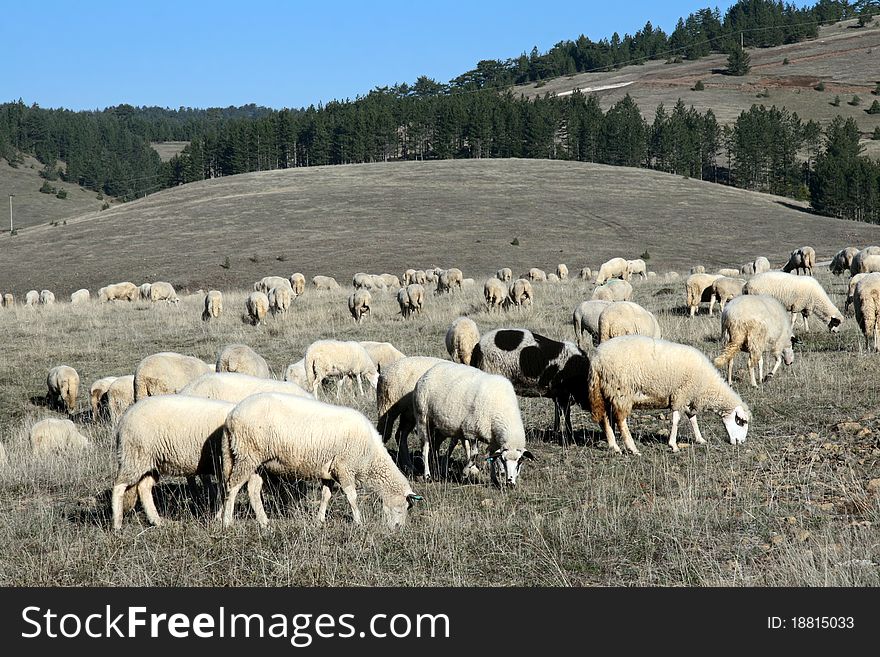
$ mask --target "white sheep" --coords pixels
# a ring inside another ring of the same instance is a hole
[[[396,275],[388,273],[384,273],[379,275],[379,276],[383,283],[385,288],[390,289],[396,289],[402,287],[399,279]]]
[[[265,318],[269,309],[269,303],[268,296],[264,293],[260,291],[254,291],[249,294],[246,300],[245,306],[247,316],[251,324],[255,326],[261,323]]]
[[[375,491],[382,500],[384,516],[388,527],[393,529],[405,524],[410,506],[422,498],[413,492],[406,478],[395,465],[370,421],[356,410],[275,393],[261,393],[247,398],[234,407],[227,418],[222,440],[225,498],[223,510],[223,526],[232,524],[235,501],[240,488],[247,482],[250,502],[259,523],[265,527],[268,523],[260,493],[262,483],[261,468],[272,474],[322,481],[322,492],[318,515],[319,522],[325,522],[327,507],[334,488],[338,483],[347,497],[355,525],[363,521],[357,503],[357,484],[363,484]]]
[[[450,439],[447,455],[447,462],[458,440],[464,440],[467,459],[466,473],[474,471],[479,441],[488,444],[493,481],[501,471],[509,485],[515,485],[523,460],[534,458],[525,446],[525,432],[514,388],[510,381],[502,376],[486,373],[466,365],[444,362],[433,366],[420,377],[412,394],[416,435],[421,439],[426,481],[431,479],[430,460],[431,448],[437,449],[444,436]]]
[[[454,362],[469,365],[471,361],[471,356],[474,348],[480,339],[479,328],[473,320],[467,317],[462,316],[455,319],[450,325],[445,336],[445,344],[447,351],[452,358]]]
[[[782,271],[786,273],[794,270],[798,275],[802,269],[805,275],[812,275],[815,266],[816,256],[815,251],[812,247],[804,246],[791,252],[789,259]]]
[[[512,271],[509,267],[505,267],[497,270],[495,277],[499,280],[506,283],[512,281]]]
[[[589,394],[593,420],[602,425],[610,448],[620,454],[612,426],[612,421],[618,426],[630,453],[640,454],[634,442],[626,420],[633,409],[672,409],[671,428],[668,443],[674,452],[678,452],[677,439],[678,424],[683,413],[689,417],[697,444],[705,443],[697,424],[697,414],[703,410],[713,410],[721,414],[731,444],[742,444],[746,439],[751,413],[737,393],[724,382],[718,371],[703,353],[693,347],[643,336],[630,335],[609,340],[598,347],[591,360],[590,367]]]
[[[124,301],[133,302],[139,300],[140,292],[139,287],[128,281],[106,286],[99,289],[98,294],[99,301],[103,302],[118,301]]]
[[[778,299],[791,314],[792,327],[794,327],[798,314],[802,316],[805,329],[809,331],[808,316],[814,313],[828,325],[830,331],[838,332],[844,317],[832,302],[819,282],[811,277],[800,277],[793,274],[777,271],[772,271],[757,275],[745,283],[743,294],[766,294]]]
[[[485,280],[483,293],[487,308],[490,312],[495,309],[499,310],[503,308],[508,301],[509,290],[505,282],[496,277]]]
[[[151,284],[149,293],[149,297],[151,302],[165,301],[169,303],[179,303],[179,298],[174,288],[170,283],[163,281],[158,281]]]
[[[416,270],[412,268],[405,270],[403,277],[403,282],[404,286],[408,285],[415,282],[415,276]]]
[[[105,403],[103,400],[106,396],[106,405],[110,416],[111,422],[115,425],[118,420],[124,413],[134,402],[134,375],[125,375],[119,377],[111,383],[102,399],[101,404]]]
[[[860,273],[853,276],[849,279],[847,293],[844,308],[844,313],[848,315],[851,304],[853,304],[855,295],[855,290],[858,283],[870,274],[866,273]]]
[[[792,327],[786,310],[777,299],[764,295],[745,295],[733,299],[722,312],[721,323],[721,335],[724,345],[723,353],[714,360],[714,364],[721,369],[727,366],[727,379],[729,384],[733,383],[733,364],[737,354],[742,351],[749,354],[748,367],[752,386],[757,387],[759,379],[762,382],[774,376],[783,360],[786,365],[791,365],[794,359]],[[775,358],[775,364],[765,379],[763,369],[763,355],[764,351],[770,351]],[[758,379],[754,376],[756,364],[758,368]]]
[[[36,423],[32,426],[29,437],[33,454],[43,456],[60,452],[80,450],[90,447],[90,441],[78,431],[75,424],[68,419],[47,418]]]
[[[579,277],[582,280],[591,280],[593,272],[590,267],[583,267],[580,272]]]
[[[232,403],[211,399],[177,395],[161,395],[138,401],[125,412],[116,427],[116,450],[117,472],[112,489],[111,505],[114,529],[121,529],[124,513],[132,509],[138,496],[151,525],[162,525],[162,520],[156,509],[151,490],[161,476],[201,476],[205,482],[209,476],[219,474],[220,439],[226,417],[234,407]]]
[[[861,251],[853,261],[853,268],[857,270],[855,274],[862,273],[875,273],[880,272],[880,255],[872,254],[868,254],[862,255]]]
[[[317,398],[319,389],[326,378],[332,376],[341,377],[337,384],[337,399],[346,377],[351,376],[356,377],[360,394],[363,395],[362,376],[366,376],[370,384],[375,388],[378,380],[378,372],[375,364],[364,347],[359,342],[330,340],[318,340],[309,345],[305,353],[305,366],[308,384],[307,389]]]
[[[15,303],[15,299],[13,293],[6,293],[2,295],[2,303],[3,307],[9,308],[14,307]]]
[[[66,365],[58,365],[49,370],[47,378],[47,404],[51,407],[61,407],[69,414],[73,414],[76,409],[80,379],[79,375],[75,369]]]
[[[593,291],[591,298],[593,300],[620,301],[627,301],[631,300],[633,292],[633,288],[629,281],[612,278],[603,284],[596,287]]]
[[[439,274],[437,278],[436,294],[448,293],[453,291],[453,289],[462,289],[462,284],[463,276],[461,270],[456,268],[451,268]]]
[[[179,394],[184,395],[214,399],[237,403],[249,395],[264,392],[275,392],[293,395],[299,397],[314,398],[311,394],[299,385],[291,381],[281,381],[235,372],[218,372],[204,374],[188,384],[180,390]]]
[[[144,301],[150,301],[151,299],[150,292],[152,287],[151,283],[142,283],[138,288],[138,299]]]
[[[880,351],[880,273],[869,273],[857,284],[854,296],[854,304],[856,320],[865,337],[866,347],[869,351],[872,347],[876,351]]]
[[[719,303],[722,313],[726,303],[732,299],[741,295],[745,281],[741,279],[728,277],[722,274],[721,277],[713,281],[711,287],[711,295],[709,311],[710,317],[713,313],[713,309],[716,302]]]
[[[695,274],[699,274],[706,273],[705,270],[705,266],[701,265],[694,265],[696,266],[692,266],[689,273],[692,275]]]
[[[318,290],[326,290],[330,291],[340,289],[340,286],[334,277],[319,275],[317,275],[312,278],[312,285]]]
[[[352,279],[352,286],[356,289],[365,289],[369,290],[374,288],[376,281],[372,275],[362,272],[357,272]]]
[[[358,288],[349,296],[348,303],[349,310],[352,316],[357,323],[361,323],[365,315],[370,314],[372,301],[372,296],[368,290],[363,288]]]
[[[116,376],[109,376],[98,379],[91,384],[89,392],[90,402],[92,414],[91,416],[93,421],[97,421],[102,408],[102,402],[106,403],[106,395],[112,383],[119,378]]]
[[[202,316],[203,321],[207,321],[212,318],[217,318],[222,314],[223,308],[223,297],[222,292],[215,290],[210,290],[206,295],[204,299],[204,308]]]
[[[830,265],[830,269],[831,273],[837,276],[845,271],[849,271],[851,266],[852,261],[855,255],[859,252],[858,248],[850,246],[842,249],[835,254]]]
[[[289,279],[281,276],[274,276],[267,276],[254,283],[253,288],[254,291],[262,292],[267,295],[273,287],[278,287],[282,286],[291,287],[291,283]]]
[[[529,281],[536,282],[547,282],[547,275],[545,271],[539,268],[532,267],[525,275],[521,276]]]
[[[722,277],[717,274],[696,273],[690,275],[686,280],[685,284],[686,292],[686,302],[690,312],[690,317],[693,317],[697,313],[701,302],[711,302],[713,297],[712,283]],[[709,315],[711,316],[714,304],[710,304]]]
[[[647,279],[647,267],[645,261],[642,259],[635,259],[633,260],[627,260],[627,278],[631,278],[632,276],[638,274],[642,279]]]
[[[290,284],[293,291],[296,296],[301,296],[304,292],[306,283],[305,276],[301,273],[298,272],[291,275],[289,279]]]
[[[404,353],[400,351],[389,342],[365,341],[360,341],[359,344],[366,350],[368,355],[375,365],[378,372],[381,373],[383,369],[392,363],[397,361],[406,357]]]
[[[427,274],[424,270],[416,270],[413,278],[412,283],[418,284],[423,286],[427,284],[428,281]]]
[[[426,296],[426,292],[424,286],[420,283],[412,283],[401,289],[404,290],[407,304],[407,313],[403,316],[408,316],[413,313],[420,314],[424,305],[424,301]],[[400,302],[400,295],[398,295],[398,302]]]
[[[284,314],[289,310],[296,296],[291,286],[278,286],[272,288],[269,292],[267,296],[270,311],[273,315]]]
[[[556,272],[557,277],[562,281],[567,280],[569,275],[568,267],[564,264],[561,263],[557,265]]]
[[[262,378],[269,378],[271,374],[268,364],[264,358],[247,345],[236,343],[225,346],[220,352],[216,360],[214,371],[240,373]]]
[[[40,292],[39,301],[40,305],[51,305],[55,303],[55,295],[49,290],[45,289]]]
[[[771,266],[769,261],[765,256],[760,256],[755,259],[754,264],[754,273],[758,274],[767,272],[771,270]]]
[[[598,344],[599,338],[599,318],[602,312],[614,302],[607,300],[589,300],[580,303],[573,311],[572,319],[576,338],[576,343],[580,346],[584,331],[590,334],[593,344]]]
[[[735,278],[740,275],[740,270],[732,268],[723,268],[719,269],[715,272],[723,277],[730,278]]]
[[[308,379],[305,368],[305,359],[301,359],[298,361],[287,366],[284,376],[284,381],[292,382],[295,383],[304,389],[309,388]]]
[[[559,283],[560,281],[559,277],[554,273],[551,273],[547,275],[546,282],[551,283]]]
[[[215,371],[215,367],[197,358],[173,352],[160,352],[146,357],[140,361],[135,370],[133,384],[135,401],[151,396],[177,393],[182,388],[191,381],[205,373]]]
[[[626,301],[610,303],[603,311],[598,318],[599,344],[616,337],[624,335],[642,335],[657,338],[661,338],[661,331],[655,316],[638,304]]]
[[[533,289],[530,281],[525,278],[519,278],[513,282],[509,289],[509,302],[517,307],[524,307],[532,305],[534,297]]]
[[[461,287],[464,291],[464,289],[474,288],[476,285],[475,278],[463,278],[461,282]]]
[[[629,270],[627,260],[620,257],[615,257],[602,264],[598,272],[596,280],[598,286],[613,278],[620,278],[625,280],[629,278]]]
[[[28,306],[39,305],[40,296],[39,292],[35,290],[31,290],[26,293],[25,300],[25,305]]]
[[[71,294],[70,298],[71,304],[75,305],[80,304],[88,303],[90,299],[90,293],[88,289],[83,288],[76,291]]]

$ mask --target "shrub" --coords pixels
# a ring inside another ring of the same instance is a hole
[[[865,111],[869,114],[880,114],[880,102],[876,98],[870,107]]]
[[[101,207],[101,210],[105,210],[109,208],[110,207],[109,203],[105,202],[104,202]]]
[[[872,137],[873,141],[874,140],[880,141],[880,126],[876,126],[874,130]]]
[[[783,60],[782,64],[785,65],[789,65],[790,63],[789,59],[787,57]]]
[[[56,195],[56,198],[61,199],[66,199],[67,197],[67,191],[64,189],[60,189]]]
[[[847,103],[852,106],[857,106],[861,103],[861,99],[858,95],[854,95],[850,101]]]
[[[229,269],[231,265],[229,256],[225,256],[224,261],[224,262],[220,264],[220,267],[227,270]]]
[[[50,194],[57,194],[57,189],[49,184],[48,180],[45,180],[39,190],[41,193]]]
[[[880,82],[878,82],[875,88],[871,93],[874,95],[880,95]]]
[[[705,87],[703,83],[702,80],[698,80],[692,89],[695,91],[702,91],[706,88]]]
[[[825,85],[824,81],[820,81],[814,88],[818,91],[825,91]]]
[[[248,260],[253,263],[258,263],[259,261],[259,259],[257,255],[255,254],[249,257],[248,256]]]
[[[841,102],[840,99],[839,95],[836,95],[834,99],[831,103],[832,106],[839,107]]]
[[[517,236],[510,242],[511,245],[518,246],[520,245],[520,243]]]
[[[641,259],[646,261],[650,260],[650,255],[647,249],[640,256]]]

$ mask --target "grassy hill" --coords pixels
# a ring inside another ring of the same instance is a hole
[[[733,123],[740,113],[755,104],[784,106],[797,113],[804,120],[813,119],[825,124],[838,115],[856,119],[863,136],[866,154],[880,158],[880,142],[869,140],[870,135],[880,122],[880,115],[869,115],[865,111],[876,96],[870,94],[880,80],[880,20],[864,28],[857,28],[854,20],[821,28],[817,39],[770,48],[749,48],[752,67],[748,75],[740,77],[725,76],[727,55],[719,54],[671,65],[658,60],[607,72],[579,74],[513,88],[515,93],[532,97],[547,94],[564,94],[578,88],[585,92],[594,88],[604,110],[628,94],[635,100],[647,120],[652,122],[657,105],[662,103],[669,109],[679,98],[701,111],[712,109],[721,124]],[[863,102],[857,106],[846,104],[857,94]],[[701,79],[705,87],[702,92],[691,89]],[[837,94],[841,99],[840,107],[833,107],[831,103]],[[826,88],[821,92],[814,89],[822,81]],[[765,88],[770,97],[757,97]]]
[[[700,262],[708,267],[736,266],[763,254],[779,265],[793,247],[808,244],[815,247],[821,261],[845,245],[880,244],[880,226],[815,216],[791,200],[647,170],[547,160],[462,160],[303,168],[239,175],[181,186],[98,213],[87,214],[54,227],[45,224],[0,237],[0,279],[4,288],[19,294],[46,287],[63,296],[80,287],[94,288],[118,280],[144,281],[167,280],[181,287],[244,287],[266,274],[329,274],[346,283],[356,271],[401,273],[407,267],[458,266],[469,276],[482,277],[505,265],[520,273],[535,265],[551,270],[562,261],[573,271],[617,255],[637,257],[647,250],[651,270],[684,269]]]

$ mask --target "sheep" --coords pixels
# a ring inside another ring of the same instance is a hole
[[[434,365],[447,361],[432,357],[416,356],[401,359],[390,364],[384,368],[379,377],[377,385],[377,409],[378,421],[376,427],[384,442],[388,441],[398,417],[400,421],[396,434],[397,452],[397,462],[406,470],[411,472],[413,466],[407,443],[409,434],[415,426],[415,419],[412,406],[412,393],[419,378]]]
[[[305,277],[302,273],[297,272],[290,276],[289,280],[292,290],[296,296],[300,296],[304,293],[305,287],[306,282]]]
[[[414,282],[415,274],[416,270],[412,268],[405,270],[403,277],[403,282],[404,286],[408,285]]]
[[[215,367],[197,358],[173,352],[160,352],[146,357],[140,361],[135,370],[133,384],[135,401],[151,396],[176,393],[188,383],[204,373],[215,371]]]
[[[13,293],[5,293],[2,297],[2,303],[3,307],[14,307],[15,303],[15,299]]]
[[[859,252],[858,248],[850,246],[840,250],[834,256],[830,265],[830,272],[836,276],[839,275],[845,271],[849,271],[851,266],[852,261],[855,255]]]
[[[802,269],[805,275],[812,275],[815,264],[815,251],[812,247],[804,246],[791,252],[789,259],[782,271],[787,273],[793,270],[799,275]]]
[[[84,288],[78,290],[74,292],[70,295],[70,300],[73,305],[88,303],[90,299],[90,294],[89,290]]]
[[[580,270],[579,278],[582,280],[592,280],[592,271],[590,267],[585,267]]]
[[[284,377],[284,381],[292,382],[295,383],[304,389],[308,388],[308,380],[305,369],[305,359],[300,359],[300,360],[289,365],[285,371]]]
[[[874,246],[869,246],[857,252],[853,257],[849,268],[851,276],[853,276],[859,273],[867,273],[870,271],[867,268],[863,267],[863,261],[873,255],[880,255],[880,247]]]
[[[255,291],[250,293],[246,300],[245,306],[247,317],[252,325],[256,326],[264,320],[268,312],[269,306],[269,300],[267,295],[260,291]]]
[[[499,280],[506,283],[512,281],[512,271],[509,267],[505,267],[497,270],[495,277]]]
[[[474,321],[468,317],[460,316],[451,323],[445,335],[445,344],[447,351],[452,358],[454,362],[467,365],[471,364],[472,353],[480,338],[479,328]]]
[[[219,352],[215,367],[215,372],[229,372],[245,374],[266,379],[271,376],[270,369],[266,360],[250,347],[244,344],[236,343],[227,346]]]
[[[169,303],[178,303],[180,300],[174,288],[170,283],[163,281],[158,281],[151,284],[150,288],[149,297],[151,302],[165,301]]]
[[[221,292],[217,290],[210,290],[206,295],[204,299],[204,309],[202,315],[202,320],[207,321],[212,318],[217,318],[222,314],[223,306],[223,297]]]
[[[418,314],[421,314],[426,294],[424,286],[419,282],[408,284],[405,289],[407,294],[409,311],[410,313],[414,312]]]
[[[791,365],[794,359],[792,344],[795,340],[786,310],[777,299],[764,295],[747,295],[734,298],[722,312],[721,325],[721,338],[726,342],[722,354],[713,361],[717,368],[727,367],[727,382],[732,385],[733,361],[740,350],[749,353],[749,370],[751,385],[757,388],[758,382],[755,377],[755,364],[759,369],[758,379],[762,382],[773,377],[784,359],[786,365]],[[763,371],[763,353],[769,349],[776,359],[774,366],[765,379]]]
[[[91,416],[93,421],[97,421],[101,410],[102,400],[106,402],[106,394],[112,384],[119,377],[113,376],[109,376],[98,379],[91,384],[89,392],[90,402],[92,414]]]
[[[599,338],[599,318],[602,312],[614,302],[607,300],[589,300],[581,303],[574,309],[572,319],[575,333],[576,343],[580,346],[584,331],[588,332],[592,339],[593,344],[598,344]]]
[[[848,289],[844,309],[844,314],[849,314],[849,310],[854,301],[856,286],[861,280],[869,275],[868,273],[860,273],[851,277],[848,283]]]
[[[556,274],[560,281],[568,280],[569,272],[568,267],[564,264],[557,264]]]
[[[740,267],[739,274],[744,275],[750,276],[755,274],[755,266],[754,262],[750,262],[745,264]]]
[[[261,392],[277,392],[311,399],[313,396],[298,384],[290,381],[281,381],[235,372],[225,371],[213,373],[207,373],[199,377],[182,388],[178,394],[204,398],[217,399],[233,403],[237,403],[249,395]]]
[[[596,280],[597,285],[601,285],[611,278],[620,278],[625,280],[629,278],[629,271],[626,259],[619,257],[615,257],[602,264],[598,272]]]
[[[349,296],[348,303],[348,307],[352,316],[357,323],[361,323],[365,315],[370,313],[370,307],[372,303],[372,297],[369,291],[363,288],[358,288]]]
[[[494,309],[502,309],[507,301],[509,292],[506,283],[498,278],[490,278],[485,281],[483,293],[487,308],[490,312]]]
[[[0,473],[7,467],[9,462],[5,447],[4,447],[2,442],[0,442]]]
[[[271,289],[267,296],[270,311],[273,315],[284,314],[288,311],[295,297],[293,289],[288,286],[278,286]]]
[[[25,301],[25,305],[30,306],[39,304],[40,296],[39,292],[35,290],[31,290],[26,293]]]
[[[711,295],[709,311],[709,315],[712,315],[714,306],[717,301],[720,305],[722,313],[726,303],[732,299],[741,295],[745,281],[741,279],[722,276],[713,281],[711,287]]]
[[[647,277],[650,279],[654,279],[657,278],[657,273],[654,271],[648,271],[647,273]]]
[[[716,274],[696,273],[690,275],[686,280],[685,284],[686,292],[686,302],[690,312],[690,317],[694,317],[698,311],[701,301],[711,302],[713,295],[712,284],[722,276]],[[714,304],[711,304],[709,311],[711,317]]]
[[[212,475],[219,475],[220,440],[225,420],[235,405],[226,401],[178,395],[162,395],[138,401],[126,411],[118,423],[115,434],[117,471],[112,488],[111,506],[114,530],[121,529],[124,513],[134,508],[135,498],[139,497],[149,522],[157,526],[163,524],[153,501],[152,489],[161,476],[200,476],[205,480]]]
[[[735,278],[740,275],[740,270],[732,268],[722,268],[718,269],[716,273],[724,277],[731,278]]]
[[[359,342],[330,340],[319,340],[314,342],[307,348],[304,359],[307,378],[307,389],[317,398],[318,390],[325,379],[330,376],[341,376],[337,386],[337,399],[339,396],[342,384],[348,376],[356,377],[360,394],[363,395],[362,376],[366,376],[370,384],[375,388],[378,380],[378,370],[366,349]]]
[[[756,258],[754,262],[754,273],[758,274],[767,272],[771,270],[770,261],[765,257],[761,256]]]
[[[533,267],[524,275],[521,277],[533,282],[547,282],[547,275],[545,271],[539,268],[535,268]]]
[[[426,272],[422,270],[416,270],[412,281],[410,282],[413,283],[418,284],[423,286],[427,284],[428,280]]]
[[[58,365],[49,370],[47,378],[47,405],[56,408],[61,407],[69,414],[73,414],[76,408],[80,379],[79,375],[74,368],[66,365]]]
[[[531,282],[525,278],[519,278],[513,282],[509,289],[509,302],[515,306],[520,307],[524,307],[532,305],[534,294]]]
[[[389,342],[367,341],[360,341],[359,343],[366,351],[368,355],[376,367],[377,371],[381,373],[385,367],[396,361],[406,357],[406,355],[400,351]]]
[[[559,283],[560,281],[559,277],[554,273],[551,273],[547,275],[546,282],[551,283]]]
[[[124,301],[133,302],[138,300],[140,295],[139,287],[130,282],[129,281],[113,284],[100,288],[98,292],[98,297],[101,302],[120,301]]]
[[[661,337],[660,327],[654,315],[638,304],[626,301],[612,303],[602,311],[598,319],[599,337],[599,344],[618,336],[635,334],[657,338]]]
[[[697,444],[705,443],[698,426],[697,415],[702,410],[713,410],[721,414],[731,445],[745,443],[751,414],[747,406],[730,386],[724,382],[719,372],[702,352],[692,347],[645,336],[630,335],[616,338],[600,344],[592,358],[589,379],[589,396],[593,420],[603,427],[610,449],[620,453],[611,424],[612,420],[617,424],[628,450],[635,455],[640,455],[627,425],[627,418],[634,408],[672,409],[671,427],[668,442],[673,452],[678,452],[677,439],[678,424],[683,413],[689,418]]]
[[[67,451],[82,450],[90,447],[90,441],[78,431],[75,424],[68,419],[47,418],[36,423],[30,429],[30,440],[32,452],[35,456],[42,456]]]
[[[372,275],[360,272],[354,275],[352,279],[352,286],[356,289],[373,289],[374,285],[374,280]]]
[[[489,459],[493,482],[499,482],[498,475],[502,474],[507,484],[515,486],[523,460],[534,460],[534,456],[526,449],[524,428],[513,384],[503,376],[485,373],[462,364],[442,362],[431,367],[418,380],[412,393],[412,400],[416,435],[421,439],[424,464],[424,480],[431,481],[430,454],[432,446],[435,450],[446,436],[450,439],[446,463],[459,439],[464,441],[467,460],[465,472],[470,473],[476,469],[475,459],[479,451],[478,442],[488,443]]]
[[[476,283],[474,278],[463,278],[461,282],[461,288],[464,289],[475,288]]]
[[[689,273],[692,275],[695,274],[699,274],[706,273],[705,270],[705,266],[701,265],[694,265],[696,266],[692,266]]]
[[[40,305],[51,305],[55,303],[55,295],[49,290],[44,289],[40,293],[39,297],[39,301]]]
[[[312,278],[312,285],[318,290],[328,290],[330,291],[340,289],[340,286],[334,277],[319,275],[317,275]]]
[[[859,270],[854,275],[861,273],[873,273],[880,272],[880,255],[869,254],[863,255],[861,251],[853,261],[853,266]]]
[[[627,260],[627,279],[631,278],[633,275],[638,274],[641,278],[646,279],[647,277],[647,267],[645,261],[642,259],[636,259],[632,260]]]
[[[462,289],[462,282],[463,278],[461,270],[455,268],[451,268],[444,271],[437,278],[436,294],[449,293],[455,288]]]
[[[291,282],[287,278],[280,276],[267,276],[254,283],[253,290],[257,292],[261,292],[267,295],[272,288],[284,286],[287,287],[291,287]]]
[[[767,294],[779,300],[791,314],[792,329],[794,327],[798,314],[802,315],[805,329],[809,331],[808,316],[814,312],[828,326],[830,331],[837,333],[844,317],[832,302],[819,282],[812,278],[800,278],[796,275],[778,271],[772,271],[757,275],[745,283],[743,294]]]
[[[150,293],[152,285],[149,283],[142,283],[138,288],[138,299],[144,301],[151,301]]]
[[[570,408],[573,400],[585,410],[589,408],[586,388],[589,365],[589,360],[585,352],[572,342],[559,342],[524,329],[503,328],[491,331],[483,335],[473,350],[470,362],[472,366],[489,373],[503,375],[512,382],[518,395],[529,397],[545,397],[553,400],[555,409],[554,432],[560,433],[560,417],[564,417],[565,425],[562,437],[573,435],[570,417]]]
[[[384,273],[379,275],[379,276],[383,283],[385,288],[392,289],[400,288],[401,286],[399,278],[395,275],[388,273]]]
[[[101,403],[106,405],[110,416],[111,421],[114,425],[124,413],[134,402],[134,375],[125,375],[119,377],[111,383],[102,399]]]
[[[632,297],[633,291],[633,287],[628,281],[617,279],[611,279],[602,285],[598,285],[593,291],[591,298],[593,300],[620,301],[629,301]]]
[[[875,272],[866,275],[864,279],[857,284],[854,296],[854,304],[856,319],[859,327],[862,331],[866,342],[866,349],[871,350],[873,341],[873,351],[880,351],[880,273]]]
[[[325,522],[328,502],[337,483],[348,498],[354,524],[363,522],[357,503],[357,484],[361,483],[374,490],[382,500],[385,521],[390,530],[405,524],[410,506],[423,498],[413,492],[406,478],[395,465],[369,420],[356,410],[275,393],[261,393],[247,398],[235,406],[226,419],[222,440],[224,483],[223,527],[231,526],[236,497],[241,487],[247,482],[250,503],[261,526],[269,525],[260,494],[262,483],[261,470],[302,479],[316,479],[322,482],[322,494],[318,514],[319,522]]]

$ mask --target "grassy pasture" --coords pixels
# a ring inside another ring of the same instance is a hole
[[[286,317],[253,328],[241,321],[245,292],[225,292],[225,315],[209,324],[200,321],[201,297],[188,297],[175,306],[146,303],[1,309],[0,322],[5,347],[0,366],[0,439],[7,449],[9,466],[0,470],[0,585],[515,585],[811,585],[880,585],[880,503],[868,484],[880,471],[880,387],[876,383],[877,354],[868,354],[851,317],[836,336],[814,324],[799,346],[795,363],[759,390],[749,388],[742,354],[737,362],[735,386],[753,410],[753,425],[746,445],[735,448],[723,441],[722,422],[709,414],[700,418],[707,446],[692,445],[688,426],[681,428],[681,453],[672,455],[665,443],[668,421],[660,412],[637,413],[630,423],[643,457],[613,455],[587,414],[574,410],[577,445],[560,445],[545,435],[554,415],[547,400],[520,399],[529,444],[540,460],[525,466],[517,490],[505,491],[454,480],[413,484],[426,497],[402,532],[390,535],[382,526],[377,497],[364,491],[359,498],[366,525],[354,527],[343,495],[334,495],[325,527],[317,524],[318,488],[310,482],[267,492],[271,528],[260,530],[241,495],[236,524],[226,532],[210,521],[179,480],[163,479],[156,488],[159,510],[171,523],[149,529],[142,514],[128,515],[121,533],[109,532],[107,502],[114,471],[111,427],[79,418],[80,430],[95,442],[87,454],[38,459],[30,455],[26,431],[36,419],[54,414],[41,406],[47,368],[62,362],[76,367],[82,378],[80,408],[87,408],[87,385],[102,375],[131,373],[142,356],[172,349],[211,361],[226,343],[245,342],[264,355],[278,377],[317,338],[388,340],[409,355],[445,356],[443,338],[448,324],[461,313],[471,315],[483,331],[498,326],[525,326],[552,337],[572,340],[571,310],[592,291],[590,283],[538,284],[533,309],[490,315],[482,308],[481,285],[489,270],[464,270],[477,279],[477,288],[442,298],[430,294],[423,315],[402,321],[392,294],[374,293],[373,318],[356,327],[346,309],[347,290],[331,293],[305,292]],[[683,282],[653,280],[635,283],[634,300],[656,313],[665,337],[697,346],[712,357],[720,353],[718,316],[685,317]],[[340,400],[376,419],[373,395],[359,397],[348,392]],[[818,275],[840,307],[846,282],[823,271]]]

